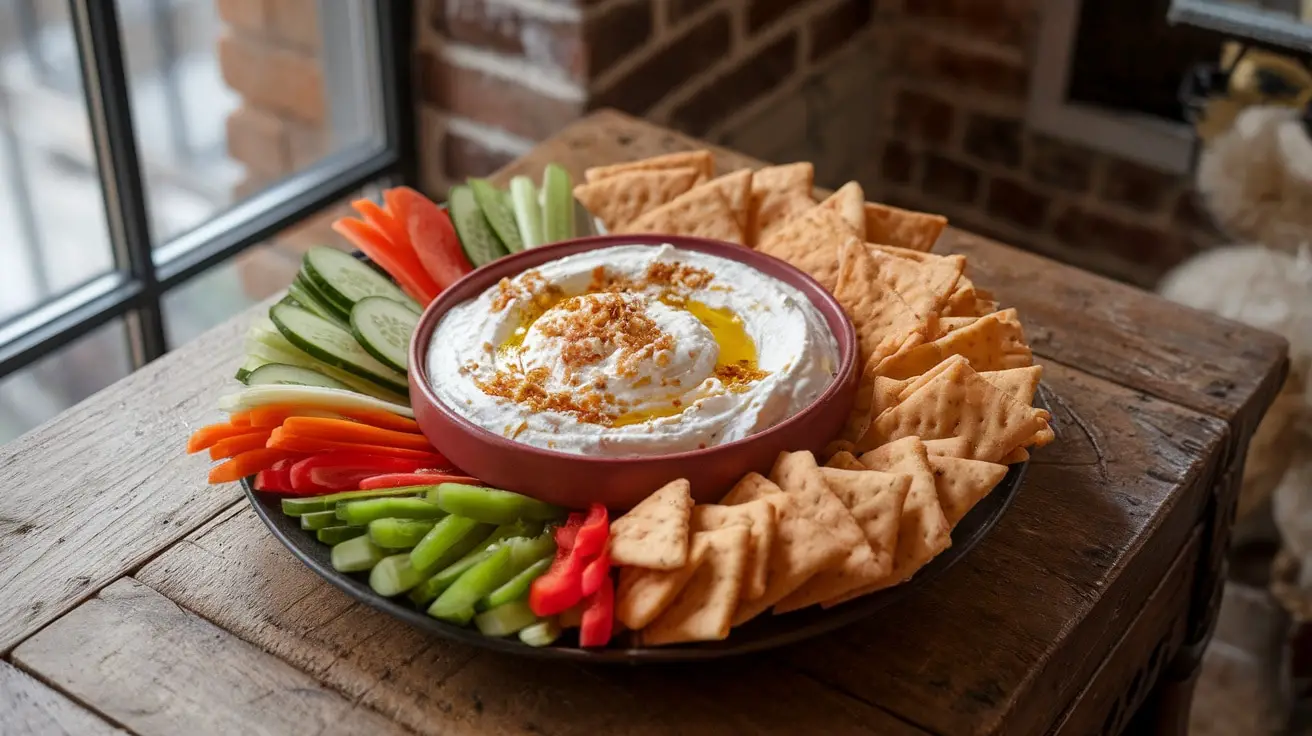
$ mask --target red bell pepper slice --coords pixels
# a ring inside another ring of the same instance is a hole
[[[603,647],[610,641],[614,627],[614,586],[609,576],[605,576],[599,589],[586,600],[583,610],[579,637],[581,647]]]
[[[581,591],[584,598],[594,595],[608,578],[611,565],[608,552],[604,549],[601,554],[589,562],[583,570],[581,578]]]
[[[270,468],[258,472],[256,476],[256,488],[261,491],[279,493],[290,493],[294,490],[291,484],[290,475],[291,468],[296,460],[285,459],[277,462]]]
[[[470,485],[482,485],[482,481],[472,477],[449,474],[445,472],[428,472],[421,471],[413,473],[396,473],[372,476],[359,481],[359,490],[371,490],[411,486],[432,485],[443,483],[458,483]]]
[[[566,525],[556,530],[557,553],[549,570],[532,583],[529,599],[530,607],[538,616],[555,615],[578,603],[584,598],[583,587],[584,572],[588,565],[605,552],[609,534],[608,512],[601,504],[592,504],[586,517],[577,513],[570,515]]]
[[[439,286],[444,289],[472,271],[473,267],[464,252],[456,232],[448,214],[425,196],[407,187],[397,187],[385,191],[384,197],[390,211],[399,226],[405,229],[408,237],[408,243],[427,272]]]
[[[311,456],[296,463],[290,468],[290,484],[297,493],[324,493],[357,489],[363,479],[387,473],[412,472],[428,462],[421,459],[401,458],[346,451],[325,453]]]

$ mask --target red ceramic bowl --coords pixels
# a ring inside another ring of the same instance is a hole
[[[840,432],[855,396],[858,373],[856,332],[838,303],[813,279],[783,261],[740,246],[705,239],[657,235],[612,235],[577,239],[537,248],[502,258],[471,273],[443,292],[422,314],[410,347],[409,368],[410,397],[419,425],[432,444],[462,470],[493,486],[520,492],[565,507],[581,509],[596,501],[614,510],[627,510],[666,482],[687,477],[697,502],[714,502],[748,471],[768,472],[780,451],[806,450],[819,451]],[[802,291],[819,310],[838,343],[840,363],[834,381],[817,400],[801,412],[764,431],[740,440],[694,451],[641,457],[595,457],[559,452],[521,444],[479,426],[442,404],[430,387],[427,362],[430,343],[439,322],[449,309],[484,292],[504,277],[511,277],[540,264],[585,251],[620,245],[658,245],[665,244],[739,261]]]

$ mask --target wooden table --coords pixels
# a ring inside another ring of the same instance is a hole
[[[190,429],[216,419],[215,399],[229,388],[253,310],[130,376],[0,451],[0,733],[392,733],[795,733],[952,734],[1117,733],[1133,719],[1168,721],[1184,710],[1200,648],[1209,635],[1245,446],[1284,377],[1286,346],[1277,337],[1172,305],[1136,290],[955,229],[944,236],[937,250],[968,254],[972,278],[1020,310],[1052,397],[1057,442],[1037,453],[1019,498],[991,535],[948,574],[874,619],[776,653],[698,667],[596,669],[508,658],[433,639],[347,598],[296,562],[261,526],[235,486],[206,487],[204,461],[181,452]],[[588,165],[689,148],[694,140],[605,111],[578,122],[498,175],[500,180],[556,160],[578,174]],[[720,151],[722,171],[758,162]]]

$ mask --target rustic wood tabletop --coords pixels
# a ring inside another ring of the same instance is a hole
[[[1019,310],[1043,372],[1058,440],[1037,453],[1017,500],[986,540],[941,578],[867,622],[776,652],[718,664],[609,669],[510,658],[431,638],[346,597],[295,560],[259,523],[236,485],[207,487],[204,462],[182,452],[189,431],[216,418],[215,399],[230,387],[245,330],[257,307],[114,385],[0,451],[0,733],[662,733],[1118,733],[1135,718],[1175,723],[1214,618],[1224,550],[1247,442],[1285,375],[1285,344],[1277,337],[1176,306],[1142,292],[958,230],[950,230],[936,250],[968,254],[973,279]],[[615,113],[601,111],[566,129],[496,176],[501,181],[558,161],[578,176],[586,166],[690,148],[698,142]],[[718,150],[721,171],[760,163]]]

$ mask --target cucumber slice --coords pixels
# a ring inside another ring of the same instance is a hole
[[[432,486],[412,486],[386,489],[347,491],[317,496],[301,498],[285,498],[280,502],[283,513],[289,516],[300,516],[311,513],[326,512],[334,513],[339,502],[383,498],[415,496],[428,490]]]
[[[277,304],[270,309],[270,317],[282,335],[293,345],[315,359],[372,381],[385,388],[404,395],[408,390],[408,381],[405,375],[380,362],[360,346],[351,333],[331,322],[303,309]]]
[[[520,252],[524,247],[507,194],[484,179],[470,178],[468,184],[480,209],[503,246],[511,253]]]
[[[457,185],[451,189],[448,200],[448,209],[463,249],[470,261],[476,268],[507,254],[477,202],[474,193],[469,187]]]
[[[544,243],[552,243],[573,238],[575,231],[575,204],[572,193],[572,182],[569,173],[561,166],[553,163],[546,166],[543,177],[544,221]]]
[[[349,526],[333,526],[321,528],[316,531],[316,537],[319,542],[332,546],[351,539],[364,536],[367,530],[363,527]]]
[[[311,369],[290,365],[275,363],[268,363],[250,372],[246,381],[247,385],[302,385],[349,390],[348,386],[338,381]]]
[[[519,640],[526,645],[537,647],[547,646],[555,642],[562,633],[562,629],[554,620],[545,620],[529,626],[519,631]]]
[[[306,353],[288,342],[270,321],[267,332],[262,326],[253,327],[247,337],[245,346],[249,355],[264,361],[298,366],[322,373],[348,386],[351,391],[391,403],[409,404],[409,398],[357,376],[314,359]]]
[[[522,175],[513,178],[510,183],[512,206],[522,242],[525,248],[532,248],[544,244],[542,212],[538,197],[538,191],[530,178]]]
[[[248,375],[260,367],[269,363],[270,361],[264,359],[256,356],[248,356],[246,360],[238,370],[235,377],[239,381],[246,383]]]
[[[371,569],[387,556],[385,551],[373,544],[367,536],[358,536],[334,545],[331,550],[331,563],[334,569],[340,572],[363,572]]]
[[[514,634],[538,622],[538,618],[533,612],[526,601],[515,601],[488,610],[475,616],[474,621],[477,628],[483,635],[491,637],[502,637]]]
[[[302,529],[309,530],[317,530],[341,524],[339,523],[334,510],[307,513],[300,516],[300,524]]]
[[[324,246],[316,246],[309,249],[302,262],[303,272],[309,283],[329,300],[349,312],[350,308],[363,298],[374,296],[387,298],[410,307],[416,312],[420,311],[419,305],[391,281],[373,268],[347,253]]]
[[[370,355],[391,368],[400,372],[407,371],[410,343],[418,322],[418,315],[402,305],[389,299],[380,297],[367,297],[356,303],[351,312],[350,323],[352,333],[357,341]]]
[[[303,279],[302,275],[298,274],[288,287],[288,295],[295,305],[340,325],[345,325],[347,315],[336,306],[329,303],[321,296],[313,292]]]

